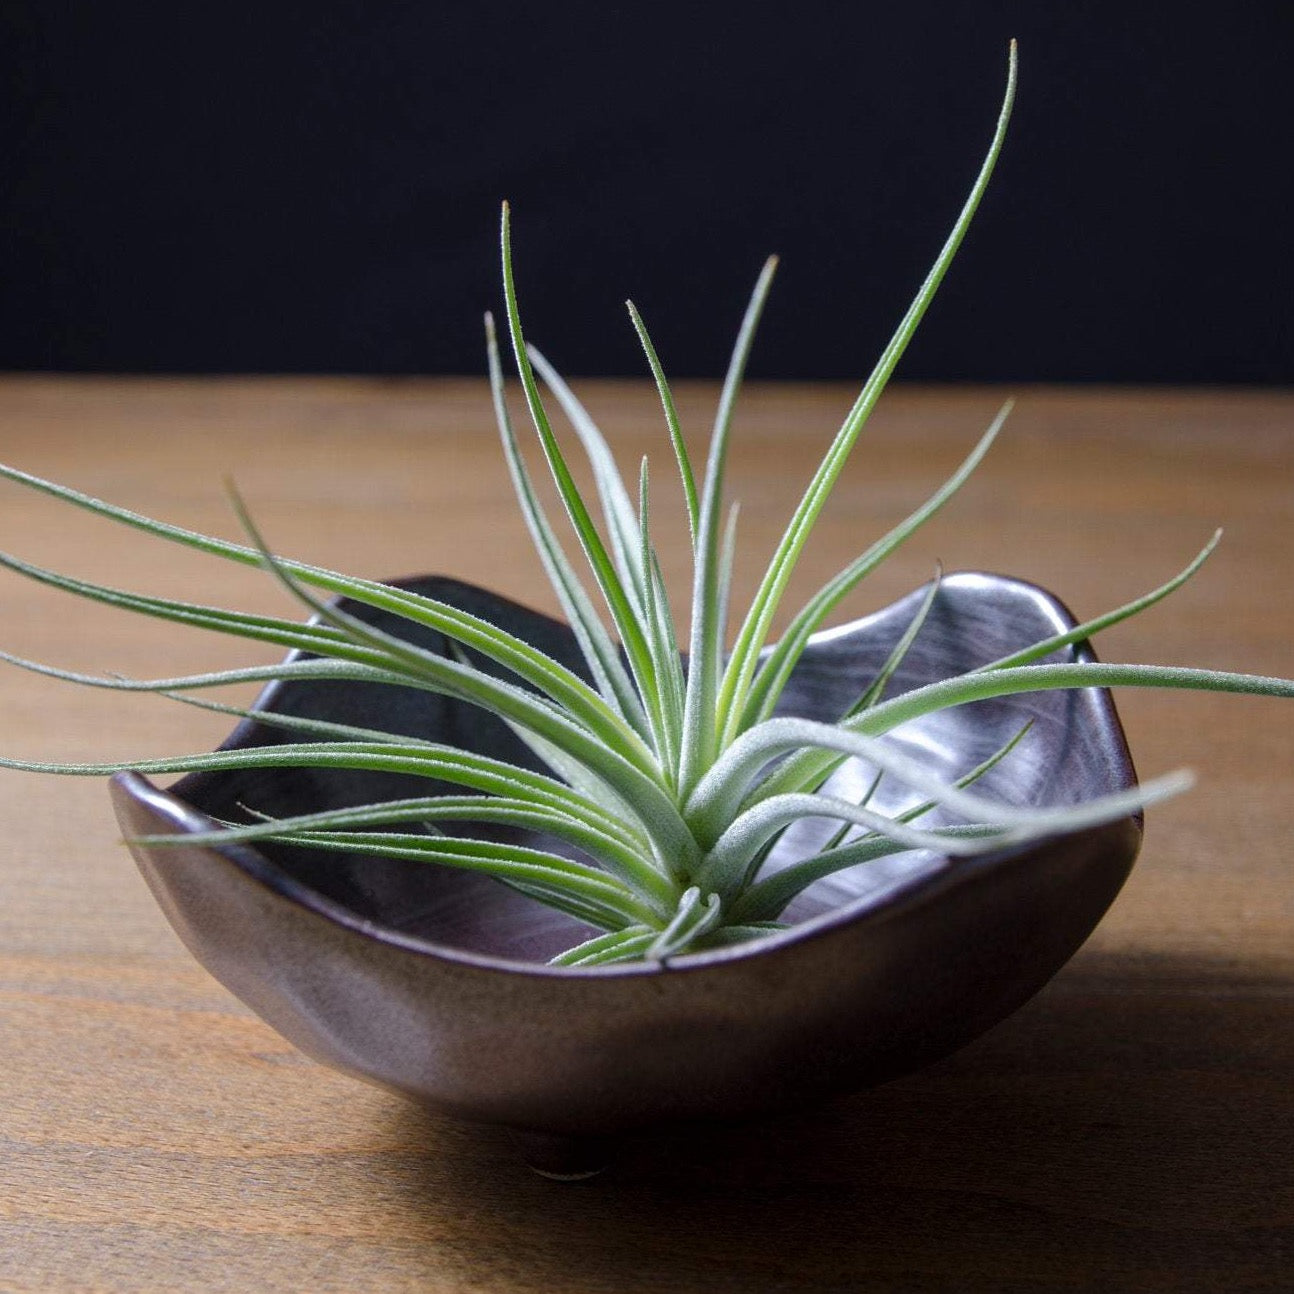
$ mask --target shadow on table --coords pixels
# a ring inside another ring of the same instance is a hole
[[[413,1156],[402,1190],[471,1217],[471,1244],[436,1257],[437,1271],[461,1261],[463,1283],[493,1290],[743,1290],[1277,1289],[1294,1259],[1294,982],[1243,978],[1219,966],[1088,955],[1024,1009],[965,1051],[919,1075],[806,1112],[746,1126],[675,1130],[630,1141],[615,1169],[584,1183],[563,1186],[535,1177],[516,1160],[506,1134],[485,1130],[446,1146],[443,1121],[401,1107],[401,1135]]]

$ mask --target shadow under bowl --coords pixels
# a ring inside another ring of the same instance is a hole
[[[1036,993],[1083,943],[1115,897],[1140,847],[1140,817],[969,860],[914,854],[853,868],[810,887],[787,912],[792,928],[756,942],[678,957],[665,968],[638,963],[579,971],[548,966],[546,960],[592,932],[486,877],[436,866],[280,846],[133,845],[135,857],[162,909],[189,950],[216,978],[307,1055],[458,1117],[508,1126],[524,1135],[533,1165],[577,1173],[586,1141],[680,1120],[745,1118],[887,1080],[935,1061],[982,1033]],[[904,726],[891,739],[951,780],[975,766],[1032,720],[1027,739],[979,784],[979,790],[1016,805],[1074,803],[1136,783],[1127,747],[1108,691],[1084,689],[1017,695],[951,709]],[[125,835],[210,831],[213,819],[246,819],[245,805],[274,817],[452,790],[404,775],[328,769],[279,768],[199,773],[163,791],[133,772],[113,778],[113,800]],[[945,578],[929,617],[888,688],[890,696],[972,668],[1074,625],[1069,612],[1044,590],[1003,577],[965,573]],[[256,704],[261,709],[416,735],[534,766],[537,761],[504,724],[469,704],[413,689],[366,683],[297,681],[271,684]],[[833,721],[864,690],[913,616],[923,594],[920,589],[888,608],[811,640],[778,712]],[[583,674],[578,650],[568,627],[484,590],[439,577],[418,577],[399,584],[490,619]],[[447,650],[442,636],[381,611],[345,601],[351,613],[436,651]],[[835,824],[810,822],[787,835],[772,868],[814,849]],[[249,721],[238,726],[223,749],[291,742],[290,731]],[[833,790],[857,798],[872,780],[872,772],[852,759],[834,776]],[[892,812],[910,801],[885,778],[873,803]],[[1092,658],[1082,644],[1055,659]]]

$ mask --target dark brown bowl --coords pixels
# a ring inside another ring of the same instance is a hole
[[[883,1081],[937,1060],[984,1031],[1032,996],[1081,945],[1117,894],[1141,844],[1141,820],[1132,818],[1042,843],[965,860],[913,854],[856,868],[813,886],[788,911],[794,927],[757,942],[679,957],[666,968],[637,964],[589,970],[553,969],[545,960],[590,932],[485,877],[433,866],[272,846],[134,846],[139,866],[172,925],[200,963],[271,1025],[312,1057],[454,1115],[507,1126],[531,1136],[532,1163],[575,1142],[681,1120],[746,1117]],[[1070,803],[1134,785],[1135,775],[1111,698],[1103,689],[1012,696],[953,709],[905,726],[894,738],[952,778],[978,763],[1032,719],[1030,735],[978,788],[1015,804]],[[133,772],[113,779],[116,812],[127,836],[209,830],[211,818],[244,818],[242,804],[276,816],[428,793],[427,782],[401,776],[319,769],[274,769],[192,774],[165,792]],[[989,574],[947,577],[930,616],[890,687],[891,694],[971,668],[1074,624],[1064,606],[1036,587]],[[420,735],[532,764],[534,760],[505,725],[469,705],[412,689],[343,682],[291,682],[267,687],[259,707]],[[885,610],[814,638],[789,686],[781,712],[834,720],[865,685],[909,622],[921,590]],[[578,651],[567,627],[488,592],[447,579],[418,578],[403,585],[481,614],[578,669]],[[440,636],[372,609],[344,603],[355,614],[442,651]],[[242,747],[292,740],[282,730],[245,722],[224,745]],[[836,775],[847,788],[866,786],[869,771],[853,762]],[[876,804],[893,809],[895,801],[884,782]],[[812,846],[804,833],[787,850]]]

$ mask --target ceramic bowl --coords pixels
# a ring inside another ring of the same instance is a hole
[[[1135,816],[1076,834],[968,860],[917,854],[855,868],[808,889],[788,912],[792,928],[757,942],[675,958],[666,969],[638,964],[581,971],[548,967],[546,959],[590,932],[485,877],[433,866],[267,845],[133,847],[140,869],[178,935],[209,972],[311,1057],[462,1118],[506,1125],[522,1134],[532,1163],[556,1171],[586,1168],[594,1140],[673,1121],[744,1118],[887,1080],[935,1061],[983,1032],[1033,995],[1081,945],[1119,891],[1140,845],[1141,821]],[[1026,741],[978,787],[1014,804],[1069,803],[1132,785],[1136,778],[1110,695],[1101,689],[1016,696],[960,707],[905,726],[894,739],[953,778],[989,755],[1032,718]],[[244,819],[243,805],[277,816],[430,792],[425,781],[394,775],[318,769],[274,769],[192,774],[165,791],[133,772],[114,778],[113,797],[125,835],[207,831],[211,818]],[[1060,602],[1036,587],[995,575],[947,576],[930,616],[890,687],[891,695],[988,661],[1075,623]],[[271,684],[259,708],[411,733],[531,764],[534,759],[503,724],[469,705],[421,691],[371,684],[302,681]],[[909,622],[921,590],[884,610],[814,638],[787,689],[782,712],[833,720],[864,687]],[[569,628],[493,594],[449,579],[425,577],[399,583],[497,622],[578,670],[579,656]],[[439,634],[347,602],[350,612],[442,651]],[[224,745],[242,747],[292,740],[283,730],[244,722]],[[836,775],[844,794],[860,793],[871,773],[854,761]],[[835,824],[806,824],[783,848],[801,851]],[[900,807],[886,778],[875,804]]]

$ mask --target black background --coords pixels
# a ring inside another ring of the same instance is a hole
[[[95,371],[481,373],[481,310],[497,306],[497,204],[512,199],[519,284],[531,336],[570,374],[642,372],[621,302],[631,295],[647,317],[669,371],[678,376],[718,375],[761,258],[777,250],[784,262],[751,373],[766,377],[857,377],[867,369],[942,241],[987,146],[1004,82],[1007,37],[1021,40],[1021,92],[1005,155],[970,237],[900,374],[930,380],[1293,381],[1290,168],[1294,5],[1131,2],[734,5],[589,3],[499,4],[62,5],[33,2],[1,5],[6,129],[0,202],[0,368]]]

